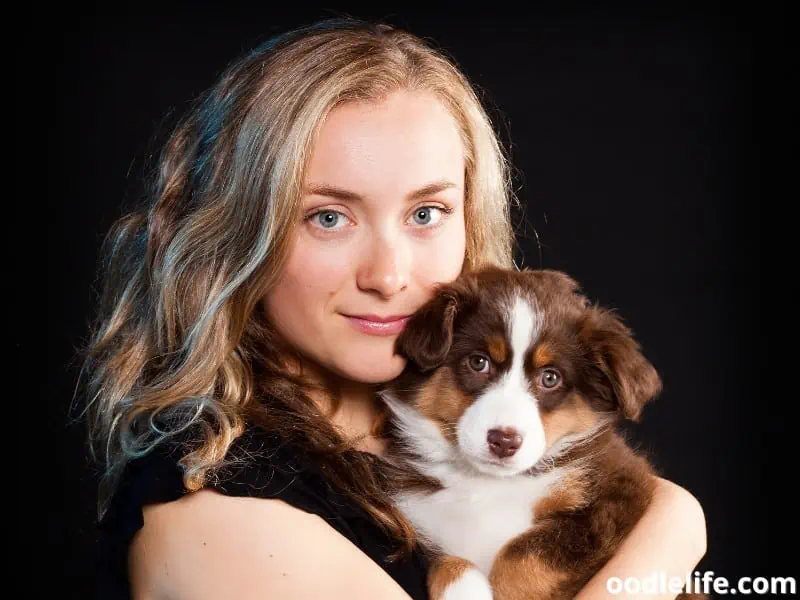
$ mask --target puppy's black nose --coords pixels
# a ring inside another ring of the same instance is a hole
[[[490,450],[493,454],[501,458],[505,458],[514,455],[520,447],[522,443],[522,437],[517,430],[510,428],[497,428],[489,431],[487,435],[487,439]]]

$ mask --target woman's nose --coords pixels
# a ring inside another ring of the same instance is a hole
[[[385,297],[390,297],[398,293],[409,284],[410,252],[401,242],[394,241],[378,240],[368,251],[361,262],[357,277],[358,287],[364,291],[373,290]]]

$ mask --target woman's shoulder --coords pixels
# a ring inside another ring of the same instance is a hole
[[[144,514],[145,525],[135,536],[130,546],[129,574],[133,599],[159,598],[183,599],[280,597],[288,600],[313,597],[410,599],[403,587],[348,539],[321,518],[279,499],[228,496],[209,489],[194,493],[174,502],[146,507]]]
[[[192,584],[183,578],[192,577],[207,590],[237,573],[242,580],[258,578],[248,583],[251,593],[261,585],[295,585],[289,574],[297,576],[303,560],[320,559],[333,569],[327,585],[336,588],[335,578],[353,568],[363,569],[362,560],[380,561],[389,548],[376,525],[364,511],[328,486],[312,460],[298,449],[255,427],[250,427],[230,446],[222,468],[215,470],[204,490],[187,494],[183,485],[183,473],[179,461],[186,449],[179,444],[165,444],[129,464],[101,525],[100,559],[105,576],[99,583],[105,587],[101,597],[129,597],[119,592],[131,582],[165,585],[186,591]],[[372,574],[387,591],[401,582],[408,592],[424,580],[424,561],[419,557],[404,565],[384,566],[385,571]],[[266,570],[263,561],[279,570]],[[311,592],[300,587],[301,595]],[[283,597],[291,597],[287,588]],[[136,593],[134,597],[150,597]]]

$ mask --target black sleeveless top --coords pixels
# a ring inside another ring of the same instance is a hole
[[[396,546],[363,509],[327,485],[320,472],[308,458],[279,444],[261,429],[250,427],[234,442],[229,453],[235,464],[224,467],[208,486],[226,495],[280,499],[300,509],[320,516],[380,566],[414,599],[428,599],[426,580],[428,564],[424,555],[417,550],[408,557],[391,562],[386,560]],[[96,597],[106,600],[130,600],[127,567],[128,547],[136,531],[143,526],[142,507],[147,504],[176,500],[185,494],[178,460],[181,455],[178,444],[164,444],[145,456],[129,463],[106,513],[98,525]],[[236,457],[251,457],[237,462]]]

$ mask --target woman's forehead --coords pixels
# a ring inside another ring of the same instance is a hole
[[[307,168],[305,180],[306,193],[314,193],[314,188],[349,192],[354,197],[407,196],[426,188],[430,189],[444,182],[451,183],[436,191],[448,189],[463,190],[464,164],[464,150],[457,123],[441,102],[432,95],[398,93],[377,105],[364,103],[345,104],[334,110],[322,125]]]

